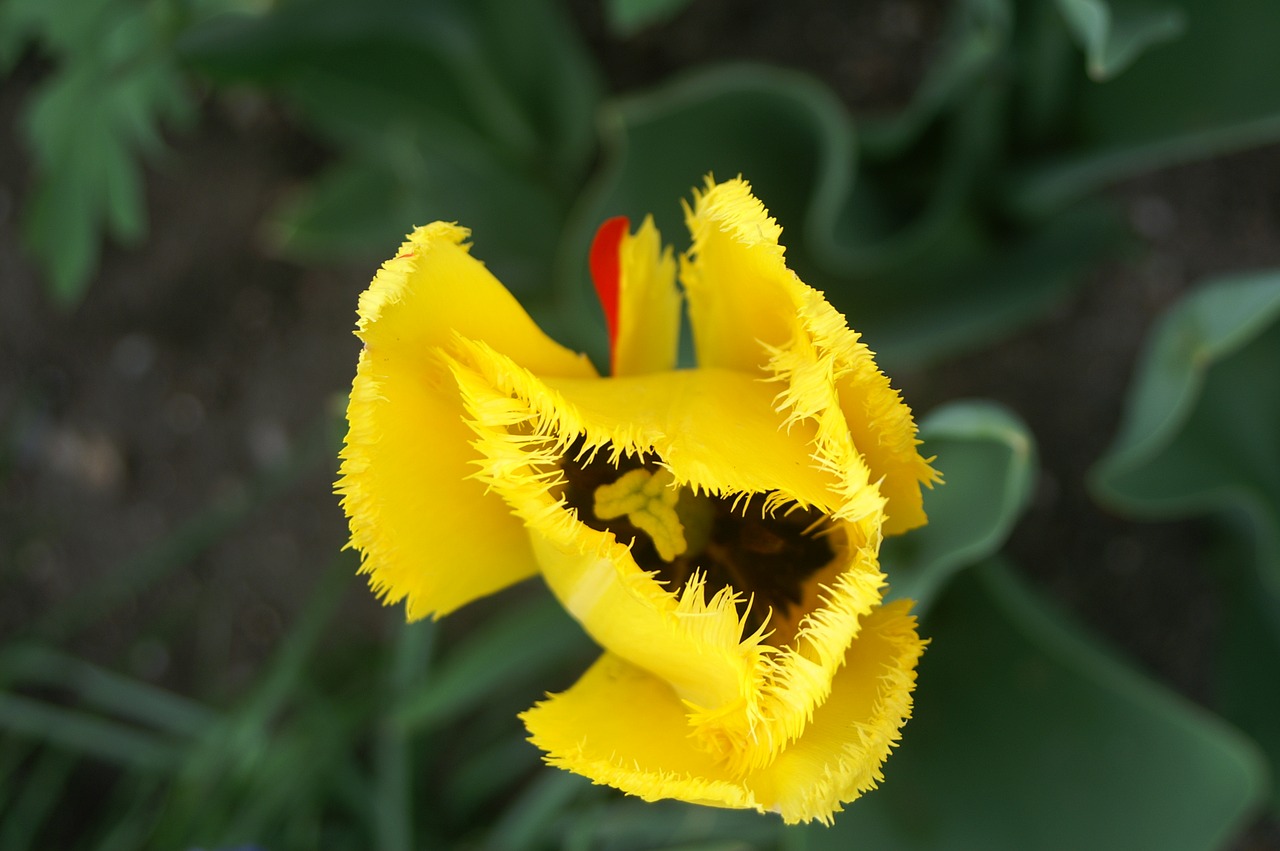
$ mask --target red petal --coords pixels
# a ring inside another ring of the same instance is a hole
[[[616,347],[618,327],[618,304],[620,280],[620,248],[622,240],[629,230],[629,219],[624,216],[617,216],[603,222],[596,233],[589,254],[590,273],[605,316],[610,343],[611,365]]]

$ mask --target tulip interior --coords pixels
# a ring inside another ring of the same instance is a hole
[[[771,644],[789,640],[815,580],[837,563],[838,526],[818,510],[793,503],[781,507],[758,495],[717,496],[677,485],[654,453],[620,453],[616,459],[608,448],[589,452],[579,438],[561,460],[564,504],[588,527],[612,533],[618,541],[629,544],[636,564],[678,594],[697,573],[710,597],[728,587],[734,594],[748,634],[765,628]]]

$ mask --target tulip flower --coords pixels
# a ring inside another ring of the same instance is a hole
[[[604,652],[576,683],[520,716],[549,763],[648,800],[665,798],[780,813],[786,822],[823,820],[881,781],[883,765],[911,712],[916,663],[924,649],[907,601],[884,603],[887,581],[878,558],[882,539],[924,524],[921,489],[938,478],[919,450],[913,416],[842,315],[787,267],[778,226],[742,179],[708,182],[684,208],[693,243],[678,263],[647,218],[633,234],[624,218],[604,223],[588,258],[610,334],[611,374],[602,377],[587,358],[552,341],[470,251],[467,229],[440,221],[415,230],[360,298],[357,336],[364,342],[350,401],[339,492],[373,589],[388,603],[404,601],[409,619],[444,613],[537,573]],[[677,368],[678,340],[686,301],[697,366]]]

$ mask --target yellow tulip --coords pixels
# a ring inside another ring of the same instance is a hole
[[[693,245],[678,265],[696,350],[697,368],[675,368],[682,302],[676,262],[648,218],[633,235],[623,219],[606,222],[593,248],[592,266],[611,332],[612,375],[601,377],[586,358],[549,339],[469,249],[467,229],[439,222],[415,230],[360,298],[357,336],[364,342],[348,409],[349,426],[338,489],[371,585],[387,604],[405,600],[409,619],[438,615],[538,573],[604,652],[574,686],[521,715],[548,762],[637,796],[779,812],[786,821],[825,820],[882,779],[881,767],[910,715],[916,663],[923,649],[907,601],[881,605],[886,583],[877,561],[881,538],[925,523],[920,489],[938,478],[919,450],[911,413],[842,316],[786,267],[778,226],[742,179],[708,182],[685,209]]]

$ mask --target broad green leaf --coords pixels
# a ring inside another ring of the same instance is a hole
[[[1042,220],[1034,229],[1015,236],[977,218],[974,213],[958,209],[921,223],[921,229],[891,247],[896,265],[879,274],[853,277],[824,284],[833,302],[867,338],[889,369],[900,363],[927,363],[964,351],[985,348],[1061,303],[1089,268],[1121,244],[1120,222],[1113,212],[1102,206],[1085,205]]]
[[[1015,415],[992,402],[954,402],[929,414],[919,426],[924,452],[935,457],[934,466],[943,473],[945,483],[925,492],[925,509],[929,519],[928,526],[885,540],[880,559],[889,578],[891,597],[915,599],[917,613],[926,613],[956,571],[994,555],[1003,544],[1028,502],[1036,471],[1034,437]]]
[[[810,851],[859,847],[890,851],[924,850],[1049,851],[1160,849],[1164,851],[1207,851],[1221,847],[1245,825],[1265,793],[1265,774],[1256,747],[1219,720],[1135,672],[1067,617],[1053,609],[1005,568],[992,564],[956,580],[922,626],[931,643],[920,666],[914,718],[906,725],[900,746],[886,763],[884,784],[837,815],[833,828],[805,827],[802,846]]]
[[[516,145],[528,144],[531,132],[493,77],[492,69],[481,64],[478,36],[457,3],[412,4],[396,0],[378,0],[357,4],[326,0],[304,0],[275,7],[267,15],[218,18],[185,34],[180,43],[184,60],[220,82],[247,82],[267,85],[279,92],[302,97],[307,108],[330,129],[373,136],[395,118],[393,103],[412,120],[427,118],[479,135],[487,121],[500,120]],[[473,78],[466,73],[478,64],[482,73]]]
[[[429,221],[420,211],[413,180],[408,180],[386,161],[369,158],[349,160],[334,165],[302,187],[274,210],[267,224],[269,241],[290,256],[324,259],[357,259],[364,252],[372,269],[381,258],[377,252],[387,255],[415,223]]]
[[[477,169],[424,155],[417,140],[390,132],[380,140],[387,152],[383,157],[354,156],[332,167],[275,211],[268,227],[276,245],[292,256],[311,260],[332,259],[358,260],[374,264],[390,254],[413,226],[437,220],[457,221],[472,229],[476,255],[530,307],[546,296],[548,269],[552,261],[558,224],[565,212],[562,201],[542,186],[491,161]],[[502,186],[502,203],[493,201]]]
[[[372,0],[358,5],[339,0],[308,0],[280,6],[265,16],[217,21],[190,33],[183,41],[184,57],[215,79],[265,85],[291,103],[341,151],[341,159],[316,185],[293,199],[274,226],[283,248],[307,256],[384,256],[410,227],[436,219],[458,221],[474,229],[477,252],[511,288],[531,303],[546,289],[560,226],[582,181],[594,143],[593,115],[601,83],[582,45],[557,5],[545,0],[514,5],[496,1],[423,3],[412,0]]]
[[[1272,270],[1218,280],[1195,291],[1163,317],[1143,352],[1119,435],[1092,473],[1093,491],[1102,502],[1129,512],[1154,517],[1173,517],[1210,513],[1243,522],[1250,532],[1263,584],[1272,595],[1280,596],[1280,397],[1276,390],[1276,375],[1280,365],[1280,271]]]
[[[148,835],[156,818],[154,811],[157,791],[163,780],[151,775],[141,775],[134,777],[127,777],[116,783],[110,799],[103,807],[104,814],[94,851],[132,851],[147,844]]]
[[[650,26],[665,22],[675,17],[689,5],[692,0],[606,0],[604,7],[607,23],[614,34],[620,37],[626,38]]]
[[[1115,220],[1092,209],[1072,210],[1022,232],[991,220],[976,201],[1000,143],[1000,105],[995,94],[985,94],[949,125],[947,154],[922,166],[913,160],[858,171],[852,121],[828,90],[805,76],[760,66],[727,66],[684,76],[648,94],[620,100],[605,111],[605,163],[597,181],[576,211],[560,253],[558,280],[572,283],[560,299],[566,326],[599,324],[582,262],[598,222],[619,212],[637,220],[651,212],[665,238],[680,250],[687,245],[679,204],[709,172],[722,179],[742,173],[783,227],[789,261],[805,281],[821,289],[887,361],[921,360],[989,340],[1057,301],[1086,264],[1114,244]]]
[[[1057,0],[1058,8],[1073,35],[1085,52],[1089,77],[1100,82],[1118,75],[1151,46],[1177,38],[1184,31],[1185,21],[1182,11],[1173,7],[1154,6],[1141,0]]]
[[[627,98],[602,107],[601,120],[608,157],[570,220],[560,252],[556,280],[566,283],[559,299],[564,328],[603,327],[586,274],[585,260],[593,233],[604,218],[624,213],[637,223],[651,213],[665,241],[683,251],[688,240],[680,203],[711,174],[720,179],[744,175],[794,241],[814,235],[807,223],[833,220],[849,189],[854,155],[852,126],[846,111],[827,89],[806,76],[764,66],[732,65],[684,76],[651,93]],[[605,344],[603,332],[586,339],[580,329],[572,344],[600,356]]]
[[[980,89],[994,76],[1004,76],[1014,13],[1010,0],[966,0],[952,5],[946,30],[938,45],[939,55],[932,62],[911,101],[904,109],[890,115],[867,118],[861,125],[861,147],[868,160],[881,161],[902,155],[920,140],[925,131],[949,110],[963,110],[966,104],[975,100]]]
[[[608,159],[586,201],[585,224],[592,234],[599,215],[625,214],[637,220],[650,212],[665,239],[677,239],[684,228],[680,202],[710,174],[722,180],[740,174],[746,177],[780,223],[812,238],[805,224],[813,219],[827,221],[836,215],[850,190],[855,160],[855,139],[851,117],[825,86],[804,75],[762,65],[726,65],[678,77],[650,93],[623,98],[604,105],[601,117]]]
[[[1253,738],[1269,759],[1273,781],[1270,805],[1274,814],[1280,815],[1280,746],[1280,726],[1276,719],[1276,710],[1280,705],[1280,597],[1270,592],[1244,571],[1230,570],[1229,566],[1220,572],[1228,574],[1221,582],[1225,588],[1221,629],[1215,668],[1216,695],[1218,707],[1225,717]],[[1246,558],[1236,547],[1231,555]]]
[[[1280,704],[1280,404],[1274,378],[1280,365],[1280,271],[1237,276],[1206,285],[1178,304],[1159,322],[1142,356],[1119,436],[1093,472],[1091,485],[1100,501],[1131,514],[1162,518],[1207,514],[1219,519],[1233,536],[1232,557],[1219,559],[1225,606],[1217,672],[1223,714],[1254,736],[1280,770],[1280,730],[1275,721],[1275,707]],[[1280,796],[1272,802],[1280,811]]]
[[[1275,33],[1280,30],[1280,4],[1240,0],[1162,0],[1160,8],[1185,20],[1185,32],[1176,40],[1149,50],[1117,77],[1099,85],[1081,80],[1071,111],[1071,122],[1060,138],[1070,139],[1070,148],[1057,147],[1056,152],[1020,170],[1010,184],[1010,203],[1022,212],[1053,209],[1115,181],[1172,164],[1214,156],[1280,139],[1280,89],[1271,82],[1280,77],[1280,51],[1275,50]]]

